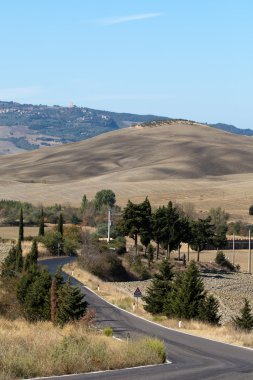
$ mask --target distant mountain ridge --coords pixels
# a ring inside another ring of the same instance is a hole
[[[92,109],[85,107],[70,106],[70,107],[24,104],[13,102],[0,101],[0,154],[10,154],[24,151],[33,150],[43,147],[60,145],[66,143],[75,142],[87,139],[103,133],[113,131],[131,126],[135,124],[147,123],[152,121],[165,120],[173,120],[172,118],[153,115],[140,115],[128,113],[119,113]],[[249,129],[239,129],[232,125],[220,124],[207,124],[213,127],[236,134],[252,136],[253,131]]]

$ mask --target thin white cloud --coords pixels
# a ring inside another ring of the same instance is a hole
[[[125,100],[158,100],[167,99],[170,97],[167,95],[154,95],[128,94],[117,94],[113,95],[106,95],[90,96],[82,98],[82,101],[99,101],[116,100],[120,100],[118,101]]]
[[[120,17],[108,18],[100,20],[101,23],[105,25],[109,25],[120,24],[129,22],[134,21],[148,19],[158,17],[162,15],[162,13],[142,13],[144,14],[139,14],[126,16]]]
[[[15,100],[13,101],[19,100],[23,98],[29,98],[32,96],[38,95],[38,94],[40,91],[40,87],[38,86],[29,86],[25,87],[5,88],[0,88],[0,100],[7,100],[5,101],[11,100]]]

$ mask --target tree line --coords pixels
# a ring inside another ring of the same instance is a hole
[[[200,257],[200,252],[204,250],[208,245],[213,245],[217,250],[222,248],[226,245],[227,222],[227,217],[225,212],[219,208],[210,210],[210,214],[205,218],[199,218],[195,220],[186,215],[178,206],[174,206],[170,200],[166,206],[161,206],[152,211],[151,205],[147,197],[144,201],[138,204],[134,203],[129,200],[126,206],[123,210],[122,215],[117,227],[123,235],[128,236],[134,240],[134,256],[136,257],[138,253],[138,237],[146,249],[152,240],[156,243],[156,258],[158,259],[161,246],[166,252],[165,257],[168,258],[172,250],[178,249],[180,259],[180,251],[181,243],[188,243],[188,251],[187,258],[189,262],[189,247],[197,252],[197,262]]]

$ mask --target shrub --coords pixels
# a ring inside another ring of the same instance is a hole
[[[253,316],[251,312],[251,308],[248,300],[245,297],[244,302],[244,306],[241,310],[241,315],[234,318],[233,317],[233,322],[236,328],[239,329],[244,330],[249,332],[250,331],[253,329]]]
[[[106,327],[103,329],[104,335],[105,335],[109,337],[111,337],[113,334],[113,329],[110,327]]]
[[[228,269],[232,271],[235,269],[234,265],[226,258],[223,252],[224,251],[218,251],[215,259],[216,264],[217,264]]]
[[[164,363],[166,360],[166,355],[165,344],[161,340],[154,338],[146,338],[146,342],[147,346],[151,348],[153,351],[157,352],[158,356],[160,357],[162,362]]]

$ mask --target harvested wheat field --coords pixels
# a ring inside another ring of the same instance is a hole
[[[231,213],[233,218],[242,218],[249,221],[248,208],[253,202],[253,141],[251,137],[235,135],[196,123],[177,121],[142,127],[138,126],[104,134],[85,141],[0,158],[0,198],[15,199],[47,204],[68,202],[78,206],[84,193],[91,199],[99,189],[110,188],[116,193],[118,203],[124,206],[128,199],[141,202],[147,194],[154,205],[166,203],[170,200],[180,203],[192,202],[199,212],[204,212],[213,207],[221,206]]]

